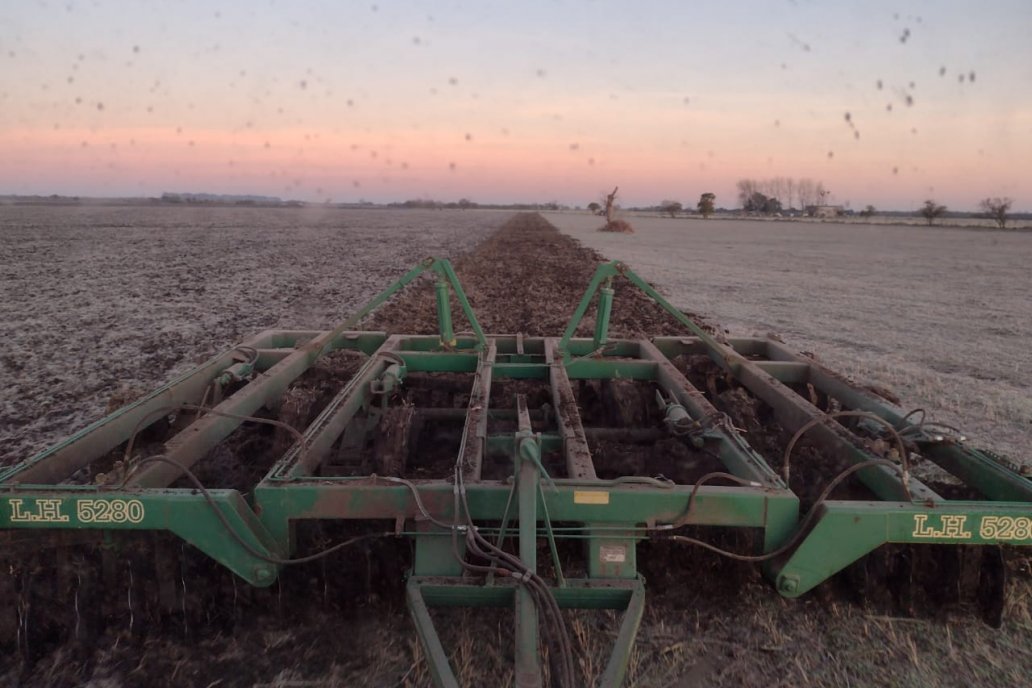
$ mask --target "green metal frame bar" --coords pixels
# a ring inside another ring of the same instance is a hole
[[[31,529],[112,530],[164,530],[174,533],[253,585],[261,587],[271,585],[277,577],[278,567],[253,553],[276,559],[286,554],[283,545],[273,537],[236,490],[209,490],[210,501],[192,489],[122,491],[116,492],[85,486],[78,489],[36,487],[13,490],[0,496],[0,529],[26,528]]]
[[[508,582],[494,585],[472,585],[460,579],[411,576],[406,585],[407,599],[424,652],[428,660],[434,685],[440,688],[451,688],[459,685],[430,615],[430,607],[511,607],[518,590]],[[571,581],[567,587],[555,587],[550,589],[560,607],[566,609],[611,609],[624,612],[607,664],[597,685],[601,688],[616,688],[623,684],[631,653],[645,607],[645,588],[641,579],[617,580]]]
[[[980,502],[953,502],[931,505],[904,503],[829,501],[824,504],[816,524],[776,574],[775,585],[784,596],[796,597],[806,592],[871,551],[885,543],[965,545],[1015,545],[1032,546],[1032,504],[1004,504]]]

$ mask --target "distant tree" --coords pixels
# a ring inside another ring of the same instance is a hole
[[[671,218],[676,217],[677,213],[681,212],[683,208],[682,204],[680,202],[671,200],[663,200],[660,205],[660,209],[665,213],[670,215]]]
[[[458,201],[458,207],[461,209],[468,209],[477,207],[477,204],[465,198],[463,198]]]
[[[715,210],[715,201],[716,197],[714,193],[710,192],[706,192],[701,194],[699,202],[697,204],[697,208],[704,218],[708,218]]]
[[[588,204],[587,209],[592,213],[598,215],[602,207],[598,202],[592,202]]]
[[[918,211],[920,215],[926,219],[929,225],[933,225],[935,220],[943,216],[947,211],[946,206],[936,204],[935,200],[929,199],[925,201],[925,202],[923,207]]]
[[[746,199],[743,205],[743,209],[748,212],[766,212],[765,209],[770,201],[769,197],[759,191],[753,191],[751,195]]]
[[[868,204],[865,209],[860,211],[859,214],[861,217],[870,218],[876,214],[876,208],[872,205]]]
[[[744,210],[749,210],[748,206],[751,200],[756,193],[760,193],[759,186],[756,180],[748,179],[742,179],[737,182],[738,196],[739,200]]]
[[[761,210],[766,214],[775,214],[780,213],[782,209],[782,205],[778,198],[772,197],[768,197]]]
[[[997,197],[986,198],[979,202],[979,206],[988,218],[994,220],[998,225],[1000,229],[1004,229],[1008,218],[1008,213],[1014,201],[1008,197],[1001,198]]]

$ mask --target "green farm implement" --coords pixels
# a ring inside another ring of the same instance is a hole
[[[285,566],[304,565],[332,551],[375,538],[404,538],[413,544],[406,585],[408,606],[437,686],[459,685],[432,617],[437,607],[511,607],[513,611],[516,685],[578,684],[566,609],[617,610],[619,625],[600,686],[621,685],[645,606],[646,586],[638,567],[638,544],[652,540],[699,546],[758,564],[778,594],[796,598],[884,546],[935,545],[942,567],[961,546],[981,545],[979,583],[987,615],[999,617],[1005,581],[1000,545],[1032,546],[1032,478],[996,455],[969,448],[955,430],[901,409],[772,338],[716,336],[689,319],[622,263],[600,265],[565,330],[550,337],[484,333],[448,261],[428,258],[333,331],[267,330],[122,408],[47,451],[0,471],[0,528],[11,538],[20,531],[165,531],[173,534],[256,587],[272,586]],[[434,277],[438,334],[410,335],[356,330],[362,319],[424,273]],[[686,336],[622,338],[609,334],[614,281],[627,279],[683,326]],[[202,476],[220,446],[250,427],[272,436],[261,451],[276,453],[254,481],[226,486]],[[791,438],[774,457],[716,403],[720,389],[750,397]],[[322,383],[323,400],[299,413],[290,389],[323,360],[343,353],[355,363],[347,378]],[[313,521],[339,521],[341,540],[314,550],[299,546],[298,530]],[[932,464],[953,477],[946,484],[919,479]],[[817,471],[814,490],[790,489],[804,474]],[[737,549],[706,533],[726,534],[740,528]],[[457,332],[452,316],[455,303],[472,331]]]

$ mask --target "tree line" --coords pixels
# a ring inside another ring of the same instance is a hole
[[[805,210],[829,203],[831,194],[822,182],[807,178],[779,177],[764,179],[740,179],[737,183],[738,198],[744,211],[771,214],[780,212],[784,209],[797,209]]]

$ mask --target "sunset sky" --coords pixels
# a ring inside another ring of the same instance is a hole
[[[163,2],[59,1],[0,4],[0,194],[146,196],[174,190],[257,194],[332,202],[470,198],[480,202],[547,201],[584,205],[619,183],[625,205],[653,204],[670,197],[692,205],[703,191],[714,191],[721,206],[736,207],[735,180],[784,176],[822,180],[838,203],[909,211],[930,196],[956,210],[972,209],[984,196],[1011,196],[1017,210],[1032,211],[1032,2],[1025,0],[967,2],[793,1],[690,2],[364,2],[314,1]]]

